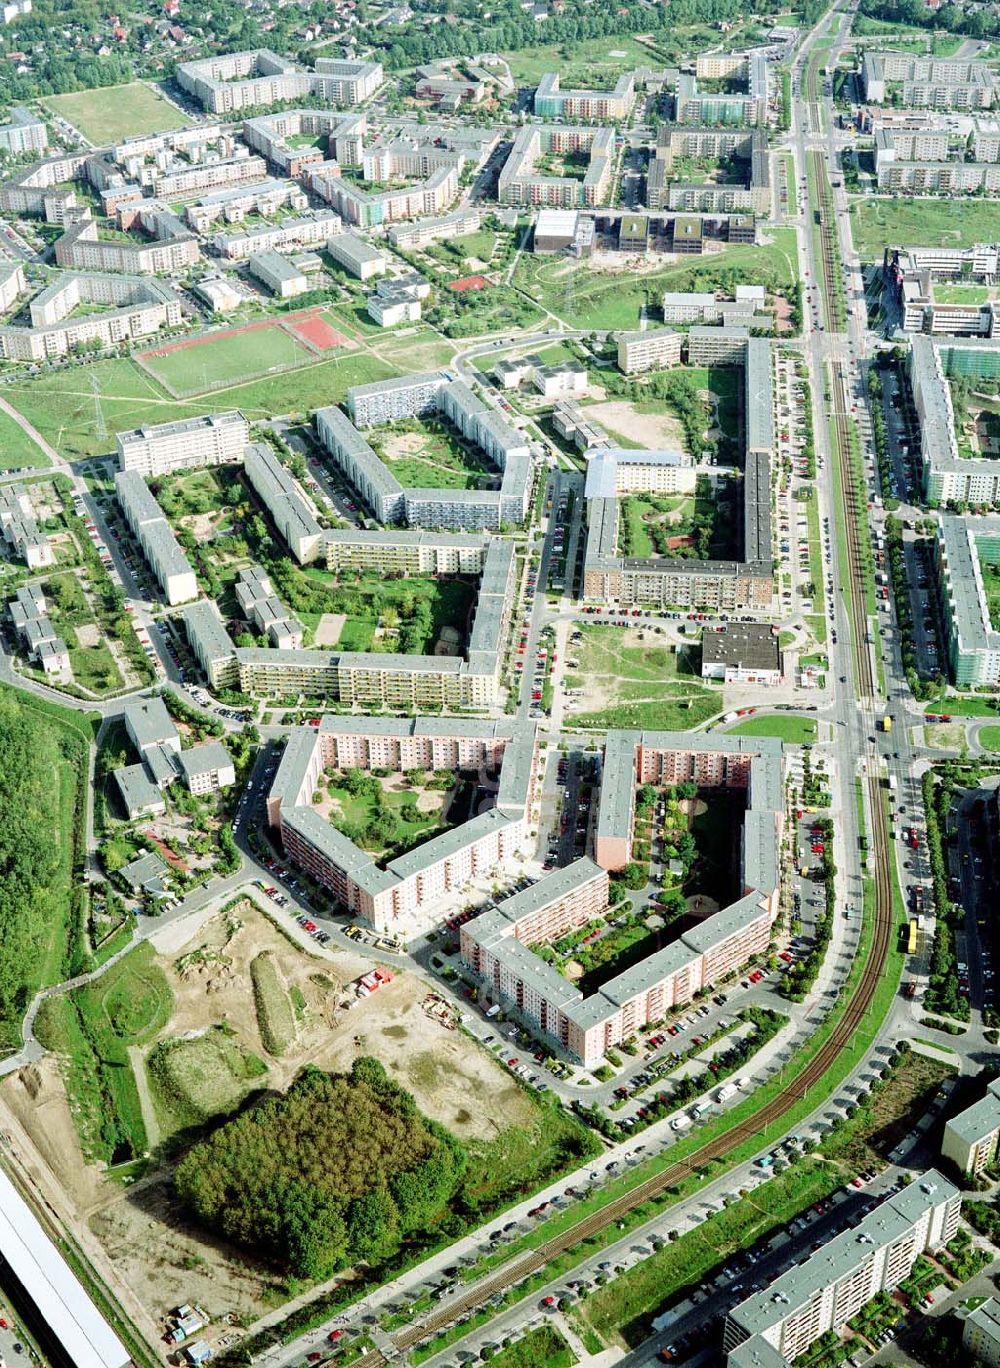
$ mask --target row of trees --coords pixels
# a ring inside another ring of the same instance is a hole
[[[927,833],[927,846],[932,878],[936,921],[931,957],[929,981],[924,1001],[926,1009],[968,1021],[970,1012],[968,1000],[959,994],[955,933],[964,924],[965,912],[961,904],[952,901],[949,895],[949,873],[947,863],[948,835],[948,816],[958,780],[951,766],[942,766],[937,777],[933,770],[926,771],[921,780]]]

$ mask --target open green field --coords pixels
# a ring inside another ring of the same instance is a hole
[[[944,714],[956,717],[981,717],[990,718],[997,717],[1000,710],[990,697],[949,697],[945,696],[925,706],[925,713]]]
[[[343,614],[346,618],[335,645],[338,650],[360,651],[383,650],[416,655],[429,654],[444,627],[454,627],[463,641],[477,590],[472,580],[412,576],[397,580],[383,580],[373,573],[341,576],[314,566],[305,571],[283,559],[269,566],[279,597],[306,626],[315,631],[323,614]],[[382,633],[375,636],[381,623]]]
[[[592,706],[600,698],[601,707],[577,714],[567,712],[566,725],[605,728],[641,726],[656,729],[685,729],[696,725],[719,711],[720,697],[700,684],[686,656],[679,657],[671,645],[624,645],[625,628],[586,625],[581,627],[585,640],[568,647],[568,657],[578,661],[578,667],[567,671],[566,688],[586,688],[585,702]]]
[[[190,123],[190,119],[151,86],[140,80],[125,84],[44,97],[42,102],[46,107],[72,124],[90,141],[98,146],[123,140],[129,137],[155,133],[180,128]]]
[[[419,840],[428,838],[449,825],[442,815],[448,792],[441,792],[433,795],[438,801],[432,806],[423,805],[418,808],[415,795],[412,791],[382,789],[377,795],[374,789],[354,794],[332,781],[326,791],[333,804],[331,823],[364,848],[380,856],[391,850],[410,848]]]
[[[529,1332],[521,1339],[491,1359],[496,1368],[569,1368],[578,1361],[563,1337],[554,1326],[542,1326]]]
[[[585,40],[571,45],[559,44],[528,48],[502,54],[509,64],[513,78],[519,85],[537,85],[546,72],[559,71],[563,90],[579,86],[590,89],[612,88],[619,76],[639,66],[651,65],[651,49],[630,34]]]
[[[562,257],[521,255],[512,283],[523,293],[576,329],[638,329],[642,307],[664,291],[705,291],[738,283],[760,283],[770,290],[790,289],[798,278],[795,229],[775,229],[772,243],[750,246],[736,245],[700,258],[688,258],[674,266],[647,273],[606,273],[593,271],[586,262],[572,262]]]
[[[8,414],[0,410],[0,474],[26,467],[33,468],[48,468],[51,464],[48,458],[36,442],[32,440]]]
[[[398,375],[401,368],[367,353],[359,352],[215,391],[199,399],[176,401],[131,360],[98,360],[85,366],[12,382],[4,388],[8,401],[69,461],[109,452],[114,447],[114,434],[144,424],[156,424],[239,407],[251,421],[279,415],[305,416],[318,407],[339,402],[351,386]],[[91,382],[96,376],[101,412],[109,435],[100,438],[95,422],[95,391]]]
[[[197,1125],[208,1119],[227,1115],[234,1111],[253,1088],[262,1086],[267,1074],[267,1066],[263,1060],[246,1049],[223,1026],[215,1026],[195,1037],[163,1040],[151,1052],[146,1065],[158,1122],[166,1135],[184,1126]]]
[[[996,232],[996,204],[988,199],[889,199],[868,197],[851,203],[853,246],[864,260],[881,260],[884,248],[891,245],[951,246],[962,247],[992,239]]]
[[[727,730],[729,734],[762,737],[774,737],[791,744],[803,744],[816,742],[817,734],[817,724],[814,719],[789,716],[766,715],[760,717],[750,718]]]
[[[994,631],[1000,631],[1000,562],[992,563],[980,551],[979,558],[979,565],[991,624]]]
[[[216,335],[192,345],[185,345],[161,352],[154,350],[143,354],[143,366],[167,387],[184,397],[205,393],[223,384],[234,384],[259,377],[278,369],[308,364],[313,353],[291,333],[276,325],[246,330],[222,330]]]
[[[995,752],[1000,752],[1000,725],[988,725],[980,728],[978,732],[978,739],[980,743],[985,749]]]
[[[962,284],[943,282],[933,285],[933,294],[935,301],[942,304],[973,305],[986,303],[992,294],[988,286]]]

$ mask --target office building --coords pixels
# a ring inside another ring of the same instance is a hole
[[[183,469],[241,463],[249,438],[249,424],[240,411],[230,411],[144,427],[117,434],[115,438],[119,471],[132,471],[146,478],[154,478]]]
[[[819,1250],[727,1313],[723,1343],[729,1368],[750,1368],[754,1363],[788,1365],[826,1332],[839,1330],[881,1292],[891,1293],[910,1273],[916,1260],[924,1253],[933,1253],[953,1238],[958,1228],[961,1200],[958,1190],[935,1170],[928,1170],[900,1191],[890,1195],[852,1227],[821,1246]]]
[[[195,573],[183,552],[161,509],[142,476],[130,469],[115,475],[116,495],[123,514],[160,586],[168,604],[172,606],[196,598],[199,592]]]

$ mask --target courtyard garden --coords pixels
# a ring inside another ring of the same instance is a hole
[[[367,433],[369,443],[404,487],[425,487],[467,489],[490,487],[498,481],[499,471],[483,454],[462,439],[452,424],[433,418],[400,420]]]
[[[394,858],[426,839],[467,819],[472,791],[450,771],[432,772],[416,771],[403,774],[372,774],[356,769],[328,771],[318,779],[313,798],[315,809],[350,840],[380,859]]]

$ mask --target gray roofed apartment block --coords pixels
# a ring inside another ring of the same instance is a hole
[[[199,600],[184,608],[181,615],[185,623],[189,638],[196,653],[203,662],[222,662],[232,657],[235,647],[213,601]]]
[[[958,1139],[971,1146],[976,1144],[1000,1129],[1000,1080],[994,1080],[990,1085],[984,1097],[947,1121],[947,1128],[954,1133]]]
[[[868,1261],[875,1249],[883,1248],[904,1236],[929,1208],[958,1195],[958,1189],[935,1170],[929,1170],[917,1180],[882,1202],[852,1228],[829,1241],[803,1263],[790,1269],[769,1284],[766,1290],[752,1295],[729,1312],[730,1320],[750,1335],[761,1334],[785,1319],[795,1309],[805,1304],[812,1296],[849,1275]]]
[[[182,751],[177,759],[184,776],[188,781],[199,776],[213,773],[232,767],[233,761],[226,747],[218,740],[211,740]]]
[[[497,904],[496,911],[502,915],[508,925],[533,914],[570,894],[606,872],[589,857],[581,857],[564,866],[550,872],[532,885]]]
[[[430,865],[458,854],[475,841],[493,831],[512,825],[512,819],[498,808],[493,808],[472,818],[469,822],[441,833],[401,856],[388,863],[387,868],[397,879],[404,879],[418,874]]]
[[[283,816],[283,822],[302,834],[323,856],[333,862],[365,891],[373,895],[393,887],[397,881],[392,875],[380,869],[373,859],[312,809],[302,805],[293,808]]]

